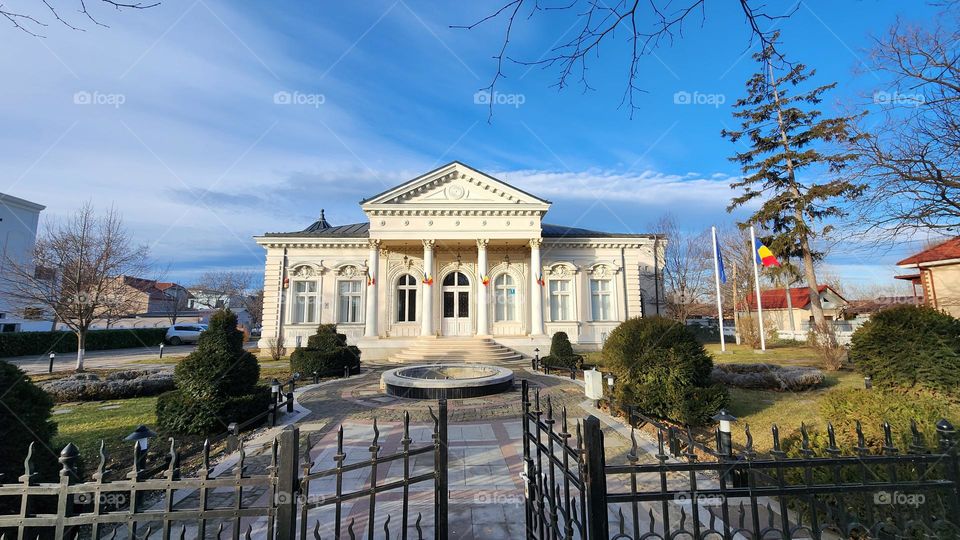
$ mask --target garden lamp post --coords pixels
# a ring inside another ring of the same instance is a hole
[[[868,390],[872,389],[872,377],[868,375],[864,377],[864,388]]]
[[[533,370],[536,371],[539,369],[539,362],[540,358],[539,356],[540,350],[537,346],[534,350],[535,355],[533,361]]]
[[[607,390],[608,401],[611,406],[611,411],[613,410],[612,406],[613,402],[613,394],[615,379],[615,375],[611,372],[606,374],[606,379],[608,391]]]
[[[273,378],[271,382],[271,391],[274,403],[278,403],[280,400],[279,398],[280,394],[281,384],[277,378]]]
[[[737,421],[737,418],[730,414],[725,409],[721,409],[718,414],[712,417],[713,420],[719,422],[717,433],[718,441],[718,450],[721,455],[727,457],[732,456],[732,423]]]
[[[316,384],[319,382],[319,375],[318,371],[313,371],[312,373],[313,379],[313,383]]]
[[[49,355],[49,360],[48,373],[52,373],[53,371],[54,362],[55,358],[55,354],[56,353],[52,352]]]
[[[148,443],[149,439],[157,436],[157,434],[144,425],[139,425],[136,429],[124,438],[125,441],[136,441],[139,449],[142,451],[146,451],[148,447]]]
[[[162,358],[163,356],[164,347],[164,343],[162,341],[159,345],[159,357]]]

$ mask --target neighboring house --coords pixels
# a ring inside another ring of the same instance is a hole
[[[31,264],[38,226],[40,213],[45,206],[9,195],[0,193],[0,287],[12,286],[6,280],[11,279],[10,264],[24,265]],[[0,293],[0,332],[35,331],[45,331],[51,329],[52,324],[43,308],[19,305]],[[34,272],[45,272],[45,269],[35,269]]]
[[[359,203],[369,221],[334,227],[323,217],[302,231],[263,234],[255,239],[266,251],[262,349],[280,336],[288,347],[304,343],[320,323],[336,323],[339,331],[363,350],[364,359],[387,358],[424,338],[469,337],[485,338],[530,355],[535,347],[548,352],[552,333],[563,331],[582,348],[597,348],[622,320],[656,313],[657,277],[663,274],[654,260],[662,260],[663,237],[653,234],[608,233],[542,223],[552,203],[460,163],[452,162]],[[442,346],[457,344],[448,339]]]
[[[807,286],[800,287],[769,289],[761,292],[761,303],[766,329],[771,330],[770,326],[777,330],[781,337],[801,340],[805,339],[810,330],[813,319],[810,290]],[[820,285],[818,289],[825,318],[829,321],[841,320],[843,311],[848,303],[840,294],[828,285]],[[756,317],[757,309],[757,299],[755,294],[749,294],[746,300],[746,310],[751,316]]]
[[[894,276],[898,279],[910,281],[914,288],[915,297],[921,298],[923,304],[946,312],[960,319],[960,236],[945,241],[898,262],[897,266],[904,269],[913,270],[911,274]],[[918,284],[923,293],[916,294]]]
[[[191,297],[187,304],[190,309],[203,310],[215,310],[224,308],[228,308],[235,311],[244,307],[242,299],[235,295],[231,295],[226,292],[203,288],[188,288]]]
[[[843,310],[842,317],[845,322],[850,325],[852,331],[854,331],[867,321],[875,314],[885,309],[899,305],[914,305],[922,303],[922,298],[911,296],[880,296],[875,299],[867,300],[851,300]]]
[[[126,311],[115,315],[122,316],[129,316],[145,314],[168,314],[184,312],[188,310],[188,306],[191,295],[187,289],[175,283],[158,281],[130,276],[121,276],[124,285],[131,288],[133,297],[132,304]]]

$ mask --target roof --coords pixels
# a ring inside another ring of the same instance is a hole
[[[872,314],[893,306],[900,305],[914,305],[923,302],[921,297],[915,298],[912,296],[882,296],[875,299],[851,301],[845,309],[845,313],[853,315],[862,314]]]
[[[47,208],[43,205],[26,200],[21,198],[6,194],[0,192],[0,204],[7,206],[17,206],[29,210],[39,212]]]
[[[451,166],[458,165],[474,172],[492,179],[542,203],[551,204],[551,202],[536,196],[519,188],[463,163],[455,160],[416,177],[397,186],[392,187],[384,191],[360,201],[361,205],[374,200],[395,191],[402,191],[404,187],[411,185],[425,178]]]
[[[960,236],[946,240],[932,247],[924,250],[898,262],[898,266],[916,265],[925,263],[955,259],[960,259]]]
[[[318,227],[316,222],[302,231],[266,233],[265,237],[293,237],[338,238],[369,238],[369,223],[360,223],[337,226]],[[657,235],[652,234],[630,233],[612,233],[543,223],[542,228],[542,237],[559,239],[568,238],[636,238],[645,237],[650,238]]]
[[[787,309],[788,307],[786,292],[787,289],[781,288],[762,291],[761,296],[762,307],[765,309]],[[793,308],[805,309],[810,303],[810,296],[808,287],[795,287],[789,289],[791,302]],[[755,294],[750,294],[747,299],[747,305],[749,309],[754,310],[757,306]],[[818,291],[822,293],[828,289],[839,297],[845,301],[838,292],[828,285],[822,285],[818,287]]]

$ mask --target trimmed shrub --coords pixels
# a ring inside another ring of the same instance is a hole
[[[817,388],[823,383],[824,377],[823,372],[819,369],[807,367],[782,366],[762,363],[749,363],[747,364],[720,364],[714,365],[711,375],[711,380],[716,383],[739,388],[784,391],[803,391]]]
[[[174,381],[172,372],[157,370],[130,370],[111,373],[104,378],[92,373],[80,373],[67,377],[42,383],[39,386],[57,402],[123,399],[156,395],[174,389]]]
[[[162,395],[157,402],[158,423],[162,430],[178,433],[207,434],[224,430],[231,421],[241,422],[266,410],[270,402],[269,389],[257,386],[259,375],[259,365],[255,357],[243,348],[243,333],[237,329],[237,318],[230,310],[221,310],[211,317],[207,331],[201,334],[196,350],[181,361],[176,367],[174,378],[176,390]]]
[[[854,333],[849,357],[859,371],[871,377],[875,385],[888,388],[925,388],[934,390],[955,398],[960,398],[960,320],[929,307],[919,306],[897,306],[878,312]]]
[[[73,332],[20,332],[0,333],[0,357],[6,357],[50,353],[75,353],[77,349],[77,338]],[[141,347],[158,345],[164,338],[168,328],[136,328],[136,329],[89,330],[86,336],[85,351]]]
[[[546,365],[553,367],[573,368],[578,367],[580,357],[574,353],[573,348],[568,336],[565,332],[560,331],[553,334],[551,342],[550,352],[548,356],[542,358],[542,362]]]
[[[728,404],[729,396],[725,387],[710,382],[713,360],[693,334],[681,323],[661,317],[632,318],[622,323],[609,336],[602,350],[604,365],[616,374],[617,381],[614,387],[614,398],[621,404],[633,404],[644,414],[692,425],[700,425],[708,422],[711,417]]]
[[[21,369],[9,363],[0,361],[0,387],[5,390],[0,399],[0,471],[2,482],[8,484],[17,482],[17,478],[24,473],[24,463],[30,444],[34,442],[33,462],[39,475],[38,480],[54,478],[57,467],[56,456],[50,453],[47,449],[52,447],[51,441],[57,430],[57,424],[51,420],[53,401],[50,396],[32,382]],[[0,508],[4,507],[4,501],[0,501]]]
[[[305,376],[312,375],[315,371],[320,376],[342,376],[347,367],[351,373],[358,373],[360,368],[360,351],[357,347],[347,345],[346,336],[336,332],[336,326],[332,324],[323,324],[318,327],[317,333],[309,337],[307,347],[295,349],[290,358],[291,372],[299,372]]]

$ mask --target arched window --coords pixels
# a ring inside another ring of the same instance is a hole
[[[510,274],[502,273],[494,281],[495,307],[495,321],[516,321],[516,301],[517,293],[514,279]]]
[[[397,322],[414,322],[416,318],[417,281],[412,275],[407,274],[400,276],[397,284]]]

